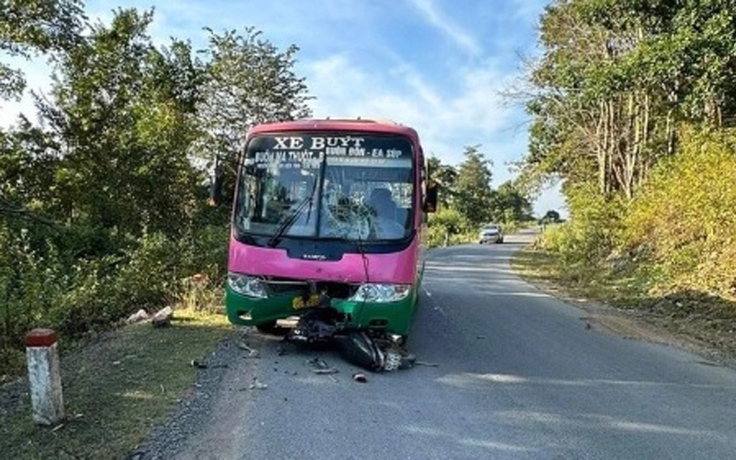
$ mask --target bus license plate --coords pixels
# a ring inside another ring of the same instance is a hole
[[[297,310],[306,308],[310,308],[318,306],[320,298],[319,294],[314,294],[309,297],[305,302],[304,298],[301,296],[293,298],[292,303],[292,309]]]

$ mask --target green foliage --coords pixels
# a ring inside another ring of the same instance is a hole
[[[584,269],[601,265],[612,252],[617,244],[617,238],[622,230],[621,220],[625,209],[624,204],[621,200],[606,200],[595,192],[595,185],[578,185],[574,189],[566,191],[572,213],[570,221],[564,224],[550,227],[542,234],[541,243],[543,248],[559,254],[563,264]]]
[[[472,224],[479,225],[490,220],[490,206],[493,196],[491,185],[492,174],[491,170],[492,162],[486,159],[483,153],[479,151],[479,146],[466,147],[464,154],[465,159],[458,168],[457,181],[457,199],[455,205],[460,213]]]
[[[192,118],[193,102],[188,100],[191,86],[196,83],[186,45],[176,41],[166,53],[155,49],[145,31],[153,19],[150,13],[140,14],[134,10],[117,11],[111,26],[97,25],[85,42],[61,58],[52,92],[54,99],[40,104],[42,114],[57,136],[60,151],[54,177],[67,200],[57,218],[68,221],[81,220],[91,225],[116,230],[123,234],[141,235],[144,231],[176,233],[185,223],[194,198],[193,193],[198,177],[187,157],[188,150],[196,135]]]
[[[659,294],[688,290],[734,298],[736,274],[732,262],[735,258],[734,134],[730,129],[736,117],[736,1],[716,1],[643,2],[638,0],[555,0],[546,11],[541,22],[541,58],[528,72],[534,91],[525,95],[532,121],[529,152],[523,165],[521,182],[531,188],[553,178],[562,180],[571,218],[566,224],[547,228],[539,243],[553,252],[565,272],[580,278],[632,278],[636,287]]]
[[[519,222],[532,220],[532,205],[528,198],[522,193],[514,182],[509,181],[500,185],[499,188],[492,193],[491,210],[491,220],[509,225]]]
[[[288,119],[308,115],[306,85],[293,71],[297,49],[294,45],[282,52],[250,27],[244,37],[233,32],[211,33],[210,46],[197,59],[188,42],[174,39],[165,47],[155,47],[147,33],[154,13],[118,9],[109,24],[100,22],[82,29],[84,17],[77,0],[6,1],[0,9],[0,51],[29,58],[35,52],[52,53],[54,60],[52,91],[45,97],[35,97],[41,123],[37,127],[22,117],[14,127],[0,133],[0,267],[0,372],[18,366],[23,334],[35,326],[55,327],[66,338],[83,336],[91,331],[107,328],[141,307],[150,312],[169,304],[195,309],[218,309],[226,271],[229,212],[206,206],[205,173],[195,155],[209,159],[215,154],[234,161],[246,127],[260,121]],[[20,92],[20,75],[0,66],[0,96]]]
[[[715,295],[730,299],[736,298],[736,269],[733,263],[736,258],[736,210],[736,133],[731,131],[703,132],[690,130],[685,136],[678,154],[660,164],[652,173],[652,177],[632,202],[614,198],[605,200],[591,190],[591,186],[567,190],[573,215],[568,223],[548,227],[538,242],[541,247],[555,254],[564,272],[579,279],[599,276],[614,279],[626,276],[637,280],[636,284],[648,295],[666,295],[685,292]]]
[[[23,335],[33,327],[54,325],[63,333],[73,335],[92,328],[100,322],[106,322],[109,313],[100,302],[105,298],[97,295],[102,277],[102,268],[109,260],[83,261],[72,266],[66,256],[50,241],[43,245],[34,245],[32,236],[27,229],[18,229],[7,225],[0,227],[0,242],[5,249],[0,259],[0,295],[3,301],[3,340],[2,347],[21,347]]]
[[[427,243],[430,247],[434,247],[469,242],[466,235],[473,230],[471,224],[459,210],[452,208],[439,209],[437,213],[430,215],[429,220]]]
[[[690,134],[683,143],[682,151],[674,158],[666,162],[658,168],[640,196],[636,199],[626,220],[626,231],[621,245],[631,253],[658,267],[662,281],[661,290],[694,289],[736,297],[736,224],[736,133],[729,131],[722,133]]]
[[[428,241],[431,247],[449,244],[458,244],[476,241],[480,225],[492,221],[502,223],[510,231],[516,228],[518,223],[532,220],[531,203],[516,182],[506,182],[496,190],[491,189],[490,182],[492,177],[491,164],[476,147],[466,147],[465,160],[458,168],[443,164],[436,156],[429,159],[430,177],[439,184],[439,212],[430,216]]]
[[[546,212],[542,219],[542,222],[546,224],[549,223],[557,223],[561,222],[561,218],[559,212],[558,212],[554,210],[550,210]]]
[[[120,299],[125,303],[120,307],[125,311],[133,311],[139,308],[150,309],[170,303],[174,297],[177,279],[181,277],[179,245],[161,233],[145,234],[139,241],[139,245],[126,252],[125,257],[127,261],[118,272],[118,276],[113,288],[115,293],[128,296]]]
[[[112,288],[116,306],[120,309],[118,317],[141,308],[152,310],[177,302],[182,299],[188,299],[187,306],[192,308],[205,307],[202,301],[213,287],[222,287],[226,275],[227,253],[227,227],[204,226],[189,234],[175,239],[169,238],[160,233],[146,235],[140,239],[137,245],[126,253],[125,263],[117,272]]]
[[[0,9],[0,51],[12,56],[28,57],[37,52],[47,53],[71,49],[80,41],[80,33],[84,19],[81,0],[3,0]],[[18,97],[25,87],[25,81],[21,72],[0,62],[0,98]]]
[[[209,46],[199,52],[206,59],[203,65],[204,81],[201,87],[202,97],[197,106],[199,128],[202,134],[193,147],[193,151],[212,166],[217,156],[224,161],[224,197],[232,197],[238,157],[244,146],[244,134],[248,128],[260,123],[292,120],[311,116],[311,111],[305,103],[311,98],[308,94],[304,78],[297,75],[294,70],[298,48],[295,44],[282,51],[269,41],[263,38],[261,32],[252,27],[247,27],[243,36],[232,30],[219,33],[209,29]]]
[[[678,130],[683,124],[695,122],[717,127],[726,126],[736,120],[736,22],[733,14],[735,1],[717,1],[643,2],[636,0],[558,0],[553,2],[542,17],[540,41],[544,51],[529,73],[529,80],[535,90],[525,95],[528,110],[534,118],[530,132],[530,148],[523,169],[526,183],[537,184],[555,176],[574,183],[596,182],[600,195],[621,194],[631,200],[658,161],[676,152]]]
[[[221,300],[216,293],[221,291],[226,270],[227,230],[225,226],[217,227],[209,226],[183,238],[170,238],[161,233],[148,234],[133,242],[118,255],[105,255],[89,259],[74,259],[72,253],[60,251],[58,245],[51,240],[42,248],[33,248],[29,232],[15,232],[8,228],[0,228],[0,243],[5,249],[0,255],[0,325],[0,374],[10,366],[18,365],[14,352],[1,350],[21,349],[23,335],[32,327],[52,327],[66,337],[80,337],[91,331],[102,330],[141,308],[153,312],[166,305],[177,304],[196,309],[216,309]]]

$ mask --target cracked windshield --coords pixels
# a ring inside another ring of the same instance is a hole
[[[412,173],[412,152],[409,140],[395,136],[354,136],[317,134],[298,136],[261,136],[251,139],[246,150],[236,210],[236,224],[242,233],[291,237],[302,237],[364,241],[403,239],[411,230]]]

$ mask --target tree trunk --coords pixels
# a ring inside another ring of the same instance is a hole
[[[599,121],[597,125],[597,146],[598,180],[600,193],[605,196],[608,192],[607,187],[607,166],[608,137],[609,133],[607,123],[607,118],[606,103],[602,100],[599,104]]]

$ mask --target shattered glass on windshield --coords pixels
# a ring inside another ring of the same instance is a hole
[[[240,180],[235,220],[236,228],[245,233],[283,237],[306,237],[363,241],[392,240],[402,239],[408,235],[412,227],[413,169],[411,144],[406,138],[395,136],[369,136],[329,135],[320,133],[307,135],[260,136],[250,140],[246,152]]]

